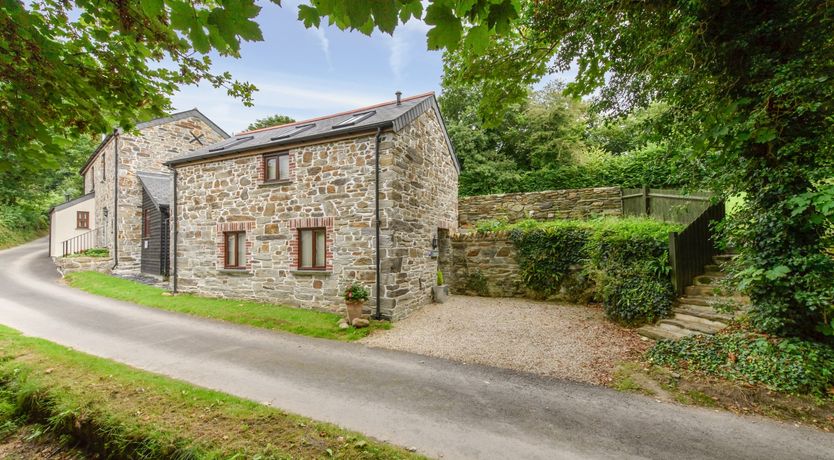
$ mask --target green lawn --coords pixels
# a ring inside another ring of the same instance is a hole
[[[280,330],[300,335],[346,341],[352,341],[367,336],[371,331],[381,328],[386,329],[390,327],[390,323],[383,321],[372,321],[370,327],[358,329],[352,327],[342,330],[337,327],[342,316],[336,314],[307,310],[280,305],[250,301],[201,297],[189,294],[163,295],[166,291],[162,289],[96,272],[77,272],[66,275],[67,282],[72,286],[94,294],[170,311],[227,321],[250,326],[274,330]]]
[[[0,326],[0,441],[23,425],[37,425],[34,431],[53,434],[69,445],[86,445],[94,458],[193,459],[236,459],[309,458],[382,459],[422,458],[403,449],[334,426],[219,392],[205,389],[183,382],[71,350],[44,340],[26,337],[11,329]]]

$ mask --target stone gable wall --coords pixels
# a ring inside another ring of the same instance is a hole
[[[334,312],[344,310],[343,290],[356,280],[372,291],[365,313],[375,310],[374,154],[375,145],[374,132],[353,138],[288,149],[292,166],[288,182],[263,184],[262,154],[178,166],[178,287],[180,291],[218,297],[246,298]],[[380,144],[380,182],[382,283],[380,309],[384,317],[398,319],[430,300],[431,287],[436,283],[437,259],[432,257],[432,243],[438,228],[457,229],[457,174],[435,113],[428,111],[398,133],[384,132]],[[222,270],[218,268],[218,227],[233,222],[252,222],[245,238],[252,243],[247,270]],[[326,227],[327,248],[326,271],[303,271],[298,269],[298,229]]]
[[[559,190],[536,192],[501,194],[461,197],[459,201],[459,222],[461,226],[471,226],[482,220],[493,219],[505,220],[511,223],[530,218],[538,220],[577,218],[581,219],[596,216],[619,216],[623,214],[622,208],[621,189],[617,187],[599,187],[595,188]]]
[[[382,223],[384,248],[381,253],[382,263],[383,314],[396,320],[406,317],[414,310],[431,301],[431,287],[435,285],[438,268],[437,256],[432,256],[432,241],[438,241],[438,230],[456,232],[458,213],[458,174],[436,113],[429,109],[396,135],[380,159],[385,168],[381,204],[383,215]]]
[[[119,188],[118,235],[119,239],[117,272],[136,273],[140,270],[141,250],[142,187],[136,173],[140,171],[147,172],[170,172],[163,163],[186,153],[220,141],[223,137],[200,119],[195,117],[183,119],[142,129],[139,135],[124,133],[119,138]],[[112,251],[113,191],[113,170],[114,144],[112,139],[105,150],[105,157],[107,164],[107,182],[96,185],[96,199],[101,201],[97,203],[97,215],[104,206],[109,208],[107,245]],[[192,132],[197,136],[201,136],[202,144],[195,141]],[[98,191],[103,184],[105,191],[101,196]],[[99,163],[102,158],[97,158],[95,164]]]

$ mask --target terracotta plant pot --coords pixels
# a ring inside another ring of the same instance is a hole
[[[361,318],[363,311],[364,302],[360,301],[346,301],[347,309],[347,315],[348,323],[351,324],[355,318]]]

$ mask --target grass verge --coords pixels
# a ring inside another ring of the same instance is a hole
[[[342,316],[336,314],[295,308],[281,305],[241,300],[210,298],[186,294],[168,295],[164,289],[96,272],[77,272],[66,275],[66,279],[71,286],[90,293],[155,308],[225,321],[272,330],[280,330],[300,335],[344,341],[353,341],[366,336],[376,329],[390,329],[390,323],[383,321],[371,321],[370,327],[339,329],[338,324]]]
[[[0,250],[9,248],[23,244],[41,237],[47,234],[49,230],[41,229],[19,229],[9,228],[1,224],[0,225]]]
[[[628,362],[620,365],[615,373],[611,386],[620,391],[643,394],[662,401],[725,410],[738,414],[754,414],[792,423],[812,426],[827,432],[834,432],[834,400],[806,395],[792,395],[768,389],[761,385],[756,385],[685,370],[673,371],[667,368],[646,362]]]
[[[209,390],[71,350],[44,340],[25,337],[11,329],[0,326],[0,439],[16,433],[21,425],[34,425],[69,444],[80,446],[97,458],[190,459],[248,458],[308,458],[383,459],[422,458],[405,450],[333,426],[218,392]]]

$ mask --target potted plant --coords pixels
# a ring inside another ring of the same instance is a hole
[[[367,288],[358,282],[353,282],[345,291],[344,296],[347,308],[347,316],[348,324],[352,324],[355,318],[361,318],[364,304],[369,299],[369,292]]]
[[[432,288],[433,298],[436,303],[444,303],[448,296],[448,286],[444,284],[444,279],[442,271],[437,271],[437,285]]]

